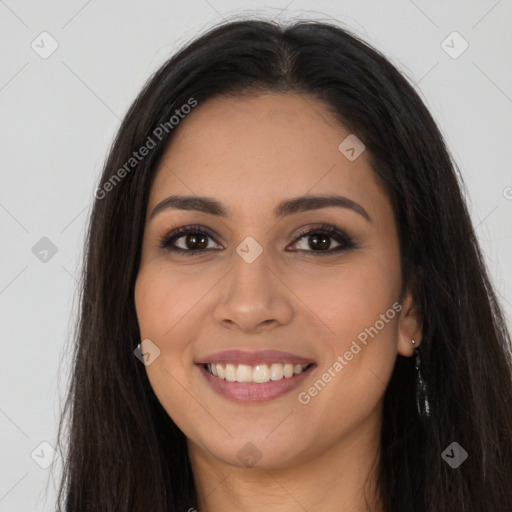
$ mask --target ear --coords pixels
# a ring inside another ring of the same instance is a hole
[[[408,290],[402,302],[402,308],[398,325],[398,335],[397,350],[400,355],[407,357],[412,356],[414,348],[420,345],[422,337],[422,319],[420,318],[419,311],[413,299],[412,294]],[[415,343],[413,346],[411,339],[414,339]]]

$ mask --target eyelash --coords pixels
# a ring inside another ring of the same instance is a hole
[[[299,233],[293,244],[299,241],[303,238],[308,237],[314,234],[322,234],[327,235],[342,245],[336,248],[323,251],[305,250],[297,250],[300,252],[312,253],[314,257],[334,254],[356,248],[360,245],[349,235],[333,226],[327,224],[323,224],[315,228],[308,228]],[[186,235],[191,234],[203,235],[214,239],[213,235],[208,229],[198,225],[191,225],[178,228],[163,236],[159,241],[159,247],[168,251],[188,256],[197,256],[205,252],[220,249],[185,249],[172,247],[172,243]]]

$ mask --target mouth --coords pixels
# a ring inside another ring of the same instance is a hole
[[[317,365],[311,360],[287,353],[272,350],[257,352],[249,352],[238,350],[232,350],[210,354],[196,364],[208,385],[214,392],[231,401],[239,403],[259,403],[269,401],[284,395],[298,386],[313,372]]]
[[[241,364],[204,363],[203,368],[212,375],[220,379],[230,382],[263,384],[272,381],[279,381],[283,379],[291,378],[304,372],[311,367],[313,363],[302,365],[294,365],[291,363],[279,363],[251,365]]]

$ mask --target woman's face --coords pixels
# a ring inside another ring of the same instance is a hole
[[[317,99],[296,94],[269,94],[231,98],[215,98],[197,107],[181,123],[159,166],[149,197],[141,261],[135,289],[135,303],[144,351],[150,353],[146,370],[150,383],[163,407],[188,438],[190,450],[204,458],[239,466],[282,467],[307,461],[354,439],[364,431],[367,439],[377,437],[382,411],[382,400],[397,354],[412,355],[411,337],[420,342],[420,329],[408,294],[400,301],[401,274],[398,236],[390,202],[376,182],[365,152]],[[193,225],[189,233],[168,237],[166,247],[160,247],[160,240],[177,228]],[[186,197],[190,200],[161,203],[171,196]],[[333,233],[318,231],[323,224],[334,229]],[[209,373],[206,364],[213,364],[216,376]],[[327,196],[346,198],[324,202]]]

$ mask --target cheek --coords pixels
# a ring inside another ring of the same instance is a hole
[[[137,316],[142,337],[154,338],[161,343],[170,338],[176,340],[175,332],[179,330],[179,325],[193,310],[194,306],[199,302],[206,289],[205,281],[181,272],[171,271],[163,265],[155,265],[141,270],[137,278],[135,288],[135,302]],[[174,343],[166,348],[173,350]]]
[[[348,265],[330,274],[329,279],[323,279],[315,286],[307,287],[308,281],[297,282],[298,295],[307,298],[306,302],[321,320],[322,329],[323,353],[317,383],[312,390],[305,390],[309,396],[323,395],[324,403],[335,403],[356,413],[375,405],[387,386],[396,358],[396,348],[399,314],[402,307],[398,302],[400,283],[399,269],[390,259],[388,264],[383,260],[369,260],[361,265]]]
[[[198,302],[199,296],[189,279],[187,284],[177,272],[171,273],[160,266],[146,267],[139,272],[135,285],[134,297],[137,317],[139,325],[141,340],[150,339],[159,349],[159,355],[145,369],[150,384],[159,401],[170,416],[181,429],[190,430],[190,424],[182,424],[182,419],[187,417],[187,411],[190,406],[190,395],[183,392],[184,388],[192,392],[190,372],[193,364],[190,343],[182,329],[186,326],[186,315],[191,312],[192,305]]]
[[[333,300],[330,306],[326,307],[327,322],[332,326],[341,344],[339,348],[343,348],[351,340],[357,339],[362,342],[379,337],[386,338],[392,334],[389,327],[396,322],[396,311],[391,307],[398,297],[395,291],[395,286],[391,286],[387,279],[380,274],[373,274],[358,275],[356,271],[349,275],[339,284],[343,291],[337,294],[337,300]]]
[[[187,378],[187,373],[192,362],[190,343],[182,329],[186,326],[187,314],[193,314],[192,305],[197,302],[199,293],[194,291],[194,286],[190,283],[186,284],[181,282],[180,277],[156,265],[143,269],[138,275],[135,286],[135,303],[140,332],[141,340],[150,339],[159,349],[159,357],[151,364],[145,367],[156,392],[164,382],[168,381],[166,386],[176,378],[180,383]]]
[[[287,278],[288,285],[307,307],[311,317],[318,320],[318,333],[336,352],[348,350],[352,341],[361,333],[364,340],[365,329],[369,329],[377,323],[377,329],[382,337],[390,336],[390,326],[396,323],[397,314],[392,305],[399,298],[400,283],[399,268],[390,260],[371,258],[362,259],[358,261],[354,258],[353,262],[315,274],[296,273],[292,279]],[[386,312],[391,308],[390,312],[386,317]],[[380,319],[384,314],[384,320]]]

